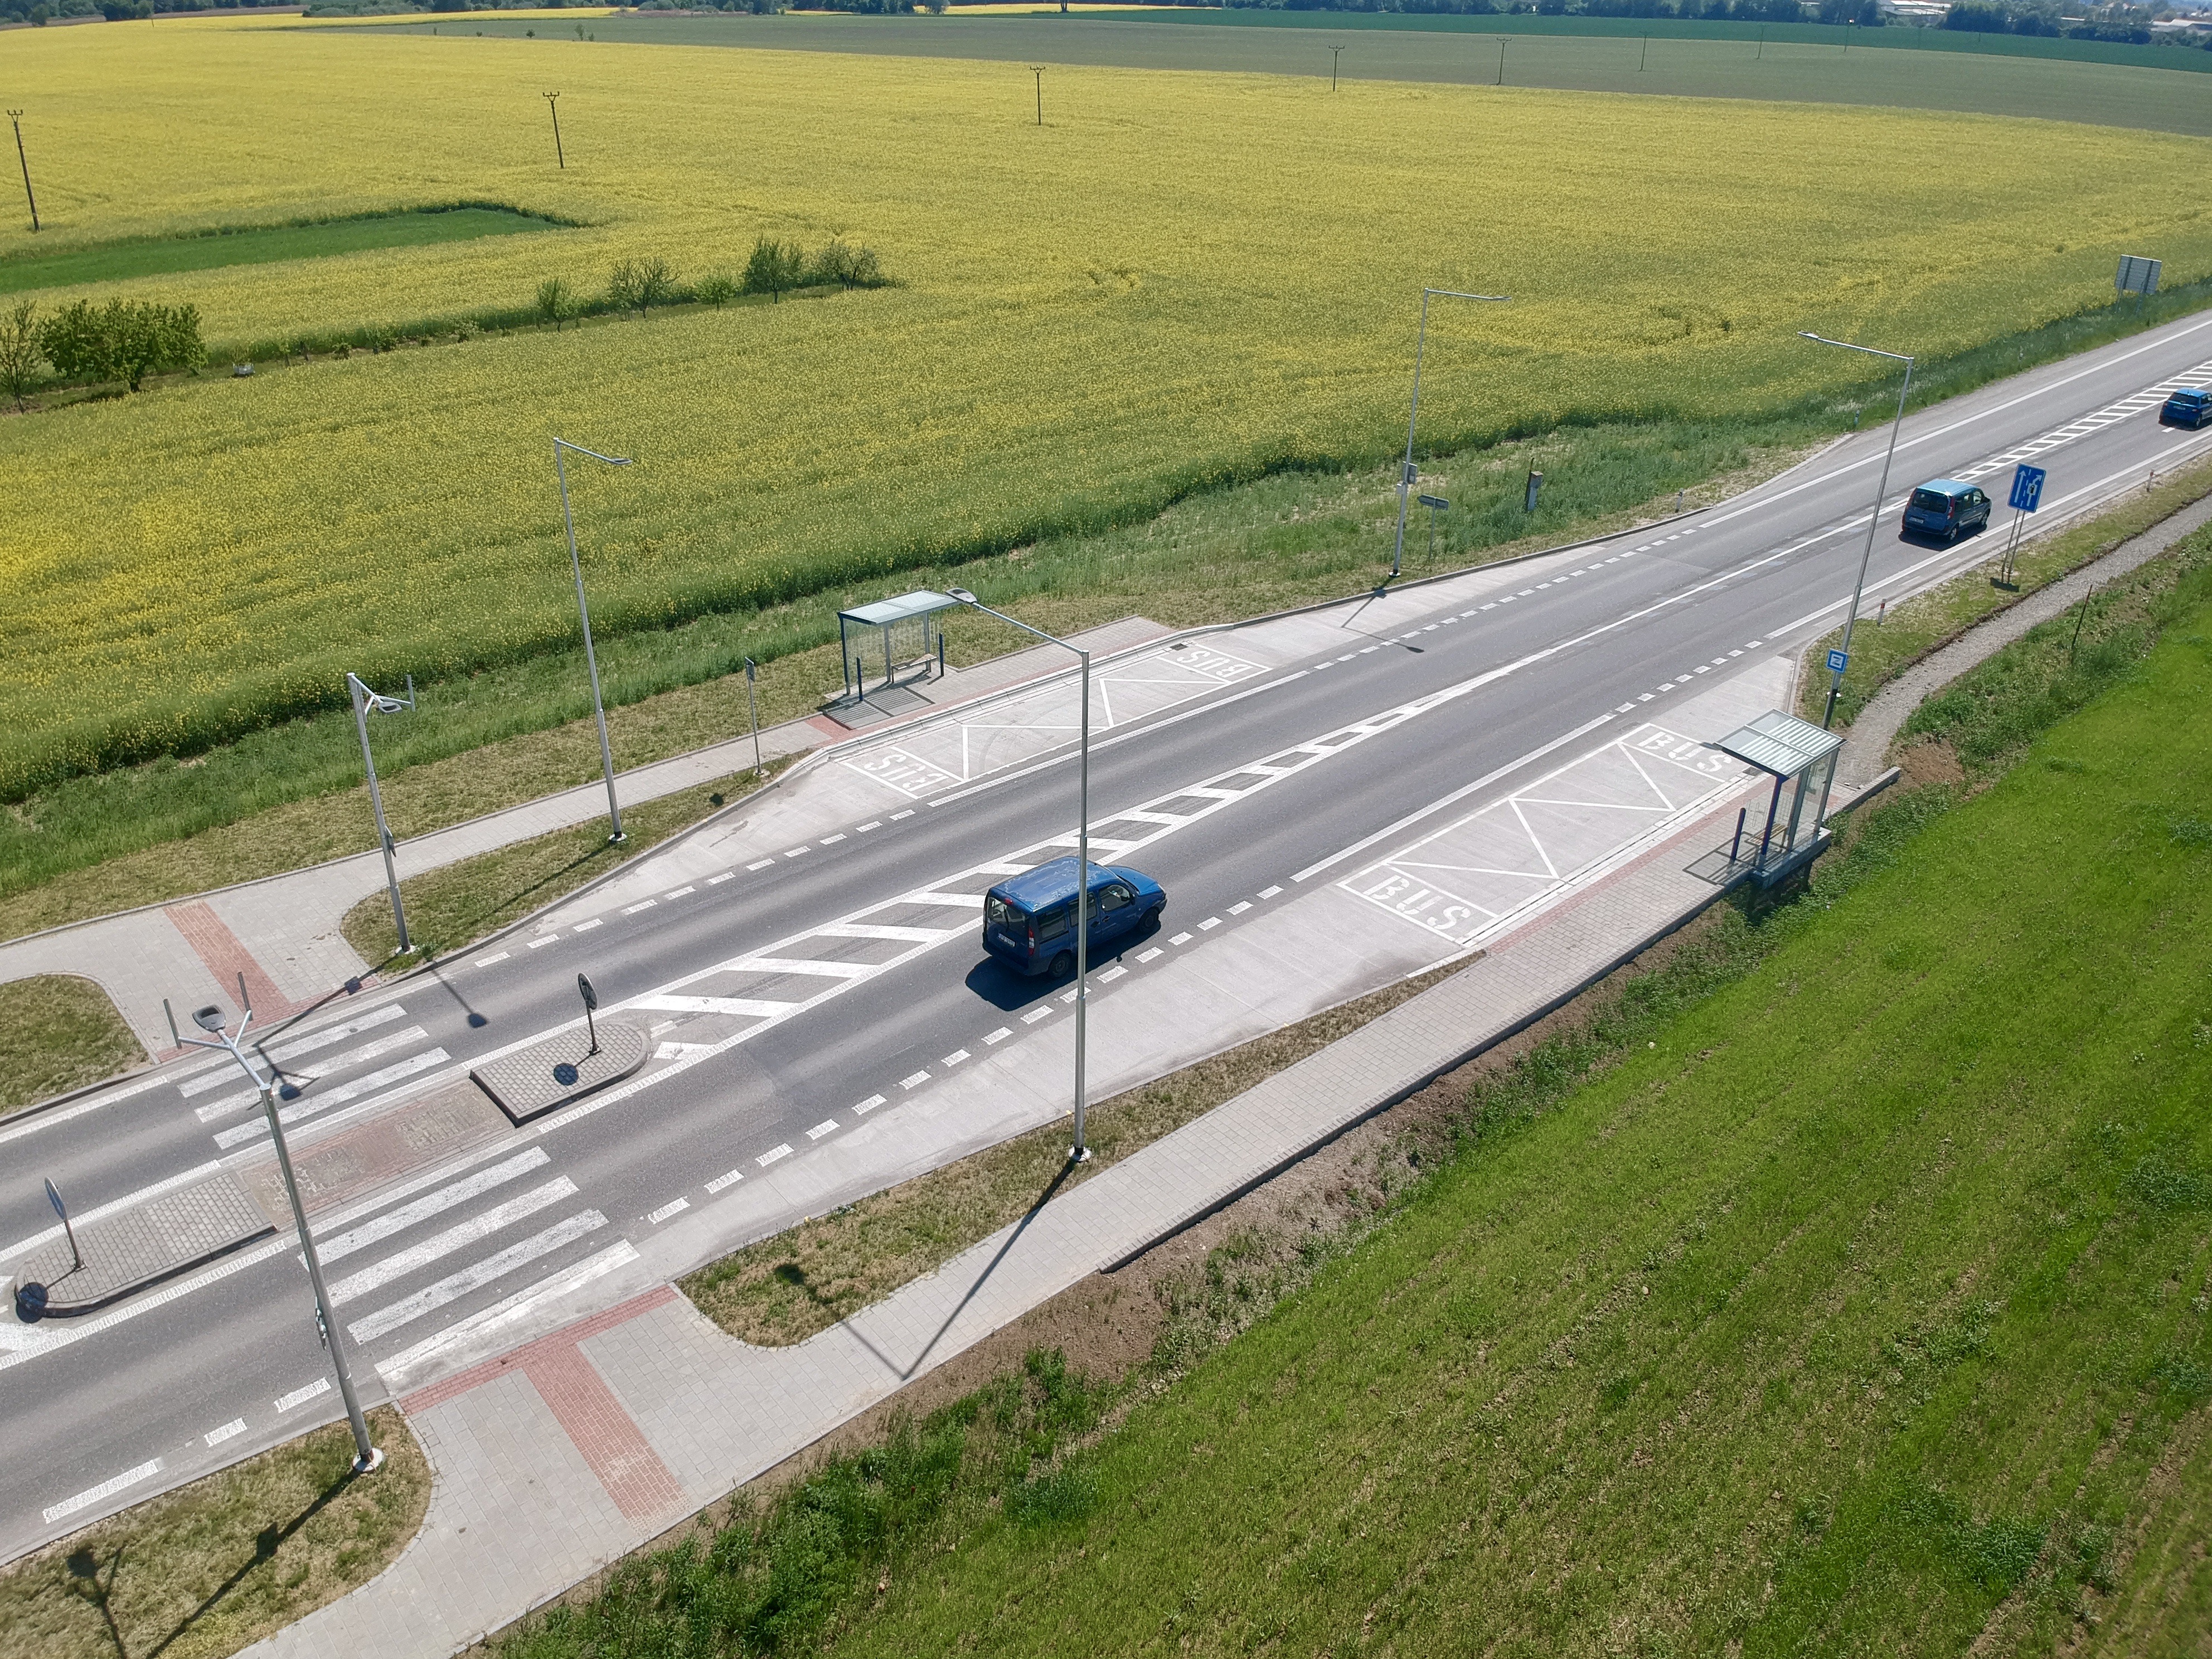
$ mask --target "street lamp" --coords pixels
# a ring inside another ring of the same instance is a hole
[[[1423,292],[1407,448],[1398,488],[1399,507],[1390,578],[1395,580],[1401,572],[1404,535],[1409,503],[1409,492],[1416,477],[1413,451],[1423,356],[1425,349],[1426,313],[1431,296],[1459,298],[1486,302],[1506,302],[1510,296],[1479,295],[1425,288]]]
[[[1801,338],[1905,363],[1905,368],[1890,441],[1874,503],[1863,556],[1846,622],[1840,652],[1843,665],[1834,668],[1823,722],[1824,728],[1831,727],[1850,653],[1853,632],[1876,536],[1913,370],[1917,361],[1915,357],[1800,331]]]
[[[256,1087],[275,1146],[279,1167],[292,1210],[316,1306],[319,1332],[331,1359],[356,1446],[354,1472],[367,1474],[380,1467],[385,1455],[373,1445],[345,1358],[343,1335],[332,1316],[318,1253],[304,1212],[271,1083],[264,1079],[240,1046],[252,1019],[241,974],[240,982],[242,1012],[235,1034],[227,1033],[221,1009],[211,1005],[194,1012],[193,1021],[210,1038],[181,1039],[167,999],[164,1007],[176,1046],[219,1048],[230,1054]]]
[[[946,590],[949,597],[970,608],[995,617],[1038,638],[1073,652],[1080,662],[1079,769],[1079,802],[1075,1051],[1073,1146],[1069,1159],[1074,1163],[1086,1162],[1090,1156],[1085,1139],[1085,1082],[1089,891],[1088,827],[1088,757],[1090,730],[1090,652],[981,603],[970,591],[954,586]]]
[[[567,489],[562,451],[570,450],[618,468],[634,464],[629,459],[610,457],[555,437],[553,443],[563,514],[582,627],[582,633],[593,698],[611,820],[610,845],[624,841],[617,797],[614,770],[599,680],[597,671],[586,600]]]
[[[387,884],[395,920],[398,951],[404,955],[411,947],[396,872],[393,841],[383,811],[367,725],[367,714],[371,710],[386,714],[411,710],[416,707],[410,674],[407,677],[408,696],[404,700],[382,696],[374,692],[349,671],[346,678],[356,717],[380,847],[387,874]]]

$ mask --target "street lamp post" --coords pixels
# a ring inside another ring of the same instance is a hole
[[[608,732],[574,526],[567,490],[562,452],[568,449],[618,468],[632,465],[630,459],[610,457],[555,437],[553,443],[568,549],[570,553],[596,718],[611,822],[610,844],[623,842]]]
[[[280,1171],[290,1204],[315,1303],[320,1338],[330,1354],[358,1453],[352,1467],[356,1474],[372,1473],[381,1465],[385,1455],[373,1445],[346,1361],[342,1333],[332,1315],[318,1252],[307,1220],[273,1088],[243,1052],[241,1044],[252,1017],[241,976],[240,985],[242,1012],[235,1034],[227,1033],[221,1009],[211,1005],[194,1012],[193,1021],[210,1038],[181,1039],[166,998],[164,1006],[176,1045],[221,1049],[230,1054],[255,1086],[273,1139]]]
[[[1469,294],[1426,288],[1423,290],[1407,447],[1398,487],[1399,507],[1390,579],[1395,580],[1401,574],[1404,537],[1411,487],[1416,477],[1413,451],[1423,358],[1425,351],[1426,312],[1431,297],[1454,297],[1485,302],[1506,302],[1510,296]]]
[[[1079,742],[1076,970],[1077,974],[1073,1108],[1073,1140],[1069,1161],[1081,1164],[1091,1157],[1085,1139],[1088,921],[1090,908],[1088,841],[1088,757],[1090,731],[1090,652],[983,604],[969,591],[955,586],[946,591],[951,598],[975,610],[994,617],[1040,639],[1073,652],[1079,659]]]
[[[394,714],[416,708],[410,673],[407,678],[408,696],[403,700],[376,694],[349,671],[346,678],[356,717],[379,838],[387,876],[387,885],[394,915],[398,952],[404,955],[411,947],[396,871],[394,844],[381,805],[380,793],[368,732],[367,714],[373,708],[380,714]]]
[[[1824,728],[1831,726],[1849,658],[1855,624],[1873,551],[1916,361],[1915,357],[1800,331],[1802,338],[1905,363],[1905,368],[1892,433],[1872,509],[1866,541],[1840,647],[1844,665],[1832,670],[1832,678],[1823,722]]]

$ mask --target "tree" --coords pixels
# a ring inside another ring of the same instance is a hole
[[[678,297],[678,289],[669,264],[665,259],[654,258],[641,263],[637,268],[636,286],[636,304],[641,319],[651,306],[672,304]]]
[[[629,259],[617,263],[611,272],[606,297],[609,307],[619,313],[640,308],[640,296],[643,282],[643,274],[637,264]]]
[[[87,384],[120,380],[135,393],[148,373],[198,368],[206,359],[200,332],[201,319],[196,306],[167,307],[155,303],[112,301],[95,308],[89,301],[76,301],[39,326],[36,343],[63,378]]]
[[[803,250],[796,243],[784,243],[765,236],[759,238],[748,260],[743,279],[746,292],[770,294],[773,302],[780,302],[781,293],[798,288],[806,267]]]
[[[550,277],[540,283],[537,291],[535,307],[538,315],[544,320],[552,324],[557,332],[563,321],[576,313],[576,299],[569,285],[561,277]]]
[[[878,259],[872,249],[854,246],[836,237],[823,248],[815,263],[815,274],[817,281],[838,283],[848,289],[859,287],[876,287],[884,283]]]
[[[714,272],[700,279],[694,286],[693,294],[697,301],[719,308],[736,297],[742,290],[738,280],[726,272]]]
[[[26,397],[44,378],[41,368],[45,357],[39,346],[38,330],[33,321],[36,303],[28,300],[21,301],[0,320],[0,389],[15,399],[20,412],[27,408]]]
[[[60,376],[70,381],[95,383],[116,378],[112,342],[100,310],[82,300],[64,307],[38,327],[39,348]]]

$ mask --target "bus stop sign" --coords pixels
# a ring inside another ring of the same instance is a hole
[[[2045,469],[2022,465],[2016,467],[2008,504],[2017,512],[2033,514],[2038,510],[2040,494],[2046,475]]]

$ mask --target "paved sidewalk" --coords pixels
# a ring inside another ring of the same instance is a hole
[[[1899,674],[1864,707],[1849,730],[1838,764],[1838,784],[1863,784],[1887,766],[1890,749],[1910,714],[1927,698],[2035,627],[2078,603],[2091,589],[2135,570],[2212,520],[2212,496],[2180,510],[2091,564],[2084,566],[1997,612]],[[1960,580],[1978,580],[1972,571]]]
[[[0,981],[52,972],[90,977],[106,991],[147,1052],[164,1059],[171,1054],[162,998],[185,1009],[214,999],[234,1004],[240,973],[263,1022],[283,1018],[368,969],[338,931],[343,917],[359,900],[383,890],[386,873],[374,849],[356,855],[170,902],[75,923],[0,944]],[[763,729],[761,752],[773,759],[848,740],[866,741],[942,716],[952,707],[1062,672],[1066,653],[1048,645],[1009,653],[928,684],[928,705],[856,734],[820,715]],[[402,879],[597,817],[605,811],[605,784],[598,780],[398,843],[396,858]],[[617,797],[627,805],[662,798],[750,769],[754,752],[750,733],[617,775]],[[1143,617],[1132,617],[1074,636],[1101,657],[1140,645],[1170,631]]]
[[[1096,1177],[849,1321],[787,1350],[757,1349],[724,1335],[667,1284],[399,1400],[429,1455],[438,1480],[423,1531],[376,1581],[252,1650],[268,1656],[447,1655],[544,1602],[1093,1272],[1110,1269],[1332,1137],[1539,1018],[1713,903],[1717,890],[1684,872],[1734,806],[1733,794],[1626,866],[1506,937],[1460,974]]]

